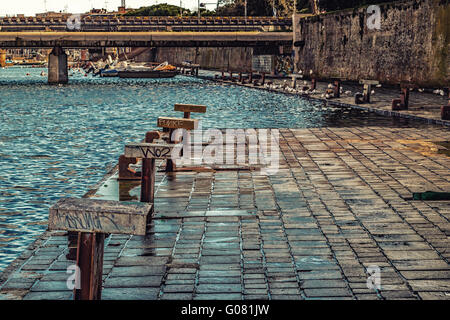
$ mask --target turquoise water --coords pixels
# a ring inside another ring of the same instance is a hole
[[[283,127],[300,128],[330,126],[376,124],[394,125],[392,119],[354,110],[324,107],[321,103],[304,100],[298,97],[239,87],[217,84],[209,81],[181,76],[171,79],[140,79],[96,78],[78,73],[71,77],[68,86],[48,86],[46,77],[39,76],[43,69],[0,68],[0,271],[6,266],[40,234],[46,229],[48,208],[60,198],[67,196],[80,197],[115,164],[126,143],[140,141],[148,130],[155,129],[156,119],[160,116],[181,116],[173,110],[173,103],[204,104],[208,106],[208,114],[194,117],[202,119],[203,128],[278,128]]]

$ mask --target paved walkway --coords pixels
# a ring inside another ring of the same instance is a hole
[[[434,125],[426,129],[373,127],[301,129],[280,129],[280,170],[273,176],[258,175],[258,171],[246,169],[181,172],[171,175],[157,174],[156,212],[147,237],[112,235],[107,241],[105,249],[103,299],[412,299],[450,299],[450,201],[430,202],[405,200],[414,192],[431,190],[450,192],[450,158],[443,148],[431,141],[449,141],[449,130]],[[66,260],[67,238],[63,231],[45,234],[6,270],[0,280],[0,299],[71,299],[72,294],[66,285],[68,266],[75,262]],[[95,197],[113,200],[119,197],[118,183],[114,176],[102,184]],[[381,289],[368,289],[367,284],[367,268],[380,268]],[[139,194],[139,186],[126,184],[120,187],[120,198],[132,198]]]
[[[400,99],[400,89],[383,86],[379,88],[372,86],[372,88],[375,92],[371,97],[371,103],[366,103],[358,105],[357,107],[374,111],[378,113],[420,119],[450,126],[450,120],[441,120],[441,106],[448,105],[448,96],[443,96],[429,92],[419,92],[416,90],[410,92],[409,106],[408,110],[392,111],[392,99]],[[338,105],[351,105],[355,108],[355,93],[363,93],[363,86],[345,82],[341,85],[344,93],[338,98],[326,99],[323,97],[330,82],[317,82],[316,93],[307,95],[311,98],[323,100]],[[275,78],[266,80],[278,86],[291,86],[292,81],[288,79]],[[208,78],[212,78],[216,75],[220,78],[216,81],[221,81],[221,73],[208,71],[201,71],[199,75]],[[226,80],[225,83],[268,90],[261,86],[256,87],[249,84],[243,84]],[[298,80],[297,85],[299,89],[304,86],[310,86],[311,82],[307,80],[305,85],[303,80]],[[273,91],[291,94],[283,89],[270,89]],[[349,90],[351,94],[344,94]],[[237,73],[233,75],[237,79]],[[229,77],[228,72],[225,76]]]

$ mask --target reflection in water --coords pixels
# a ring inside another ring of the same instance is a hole
[[[96,193],[93,197],[97,199],[107,200],[132,201],[139,201],[140,197],[140,180],[118,180],[117,175],[113,175],[102,184],[99,188]]]
[[[180,116],[173,109],[174,103],[204,104],[208,106],[208,113],[193,116],[202,120],[202,128],[299,128],[333,126],[358,126],[365,125],[408,126],[407,120],[396,120],[357,110],[324,106],[318,102],[311,102],[298,97],[235,86],[229,86],[181,76],[171,79],[130,79],[85,77],[78,73],[70,79],[70,84],[62,86],[48,86],[46,78],[40,76],[41,68],[9,68],[0,71],[0,221],[2,225],[0,235],[0,271],[34,240],[46,227],[48,208],[63,196],[80,197],[106,173],[117,161],[126,143],[143,140],[145,131],[156,129],[156,119],[160,116]],[[120,182],[120,198],[126,200],[137,200],[139,196],[133,182]],[[109,180],[99,193],[105,198],[113,196],[114,180]]]
[[[438,150],[438,154],[443,154],[449,157],[450,157],[450,142],[448,141],[443,141],[439,142],[435,142],[440,148]]]

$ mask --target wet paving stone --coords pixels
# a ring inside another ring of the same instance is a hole
[[[135,277],[113,277],[107,278],[104,282],[104,288],[124,288],[137,287],[135,288],[142,287],[160,287],[162,281],[163,275],[157,276]]]
[[[156,288],[106,288],[102,290],[102,300],[156,300],[160,291],[160,287]]]
[[[53,292],[47,291],[45,293],[39,292],[30,292],[24,296],[23,300],[71,300],[74,294],[70,291],[57,291]]]
[[[195,294],[193,300],[242,300],[242,295],[239,293],[211,293],[205,294],[197,293],[199,294]]]
[[[214,293],[240,293],[242,292],[242,288],[240,284],[199,284],[196,289],[197,294]]]
[[[342,288],[316,288],[314,289],[305,289],[304,291],[307,297],[350,297],[352,296],[350,292],[346,289]]]
[[[111,277],[142,277],[147,276],[162,275],[164,274],[166,269],[165,266],[131,266],[127,267],[114,267],[110,273]]]
[[[255,171],[182,172],[159,181],[155,204],[156,212],[146,237],[112,235],[105,249],[104,270],[104,299],[270,299],[448,299],[449,259],[450,201],[431,202],[404,200],[414,192],[430,190],[450,190],[450,157],[435,153],[426,145],[431,140],[448,140],[449,132],[437,127],[424,129],[363,127],[292,129],[280,129],[280,170],[272,176],[261,176]],[[65,259],[66,241],[64,236],[50,236],[45,246],[30,254],[20,266],[20,273],[37,274],[21,282],[13,277],[0,288],[0,293],[4,298],[9,289],[18,291],[10,296],[32,298],[49,294],[69,298],[64,290],[67,266],[74,263]],[[367,287],[367,267],[380,267],[382,289],[379,295]],[[162,179],[164,172],[158,172],[158,179]]]
[[[192,300],[193,298],[193,294],[191,293],[166,293],[166,292],[159,298],[162,300]]]
[[[68,288],[67,284],[67,281],[38,281],[31,289],[32,292],[39,292],[58,291],[72,291]]]

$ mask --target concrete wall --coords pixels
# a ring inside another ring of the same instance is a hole
[[[253,49],[247,47],[239,48],[241,47],[225,48],[209,48],[205,47],[199,48],[188,48],[158,48],[156,52],[156,61],[167,61],[173,64],[180,64],[184,61],[188,60],[200,65],[203,69],[230,70],[250,70],[252,66],[252,61]]]
[[[450,27],[450,6],[447,0],[415,0],[381,5],[381,30],[368,30],[366,21],[371,17],[366,8],[343,11],[305,18],[294,18],[295,68],[309,74],[311,69],[321,78],[341,77],[351,80],[368,79],[375,79],[385,83],[397,84],[402,81],[409,81],[422,86],[450,86],[450,58],[449,49]]]

